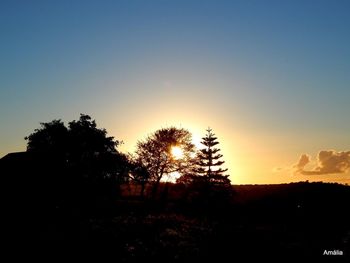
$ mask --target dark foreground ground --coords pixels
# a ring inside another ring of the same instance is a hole
[[[350,187],[336,184],[312,183],[303,182],[290,184],[272,185],[255,185],[233,186],[235,193],[228,204],[208,203],[204,205],[198,201],[189,201],[181,198],[184,189],[174,184],[170,186],[167,196],[156,200],[142,199],[132,195],[132,191],[125,189],[123,196],[112,202],[103,198],[86,203],[82,206],[78,203],[70,205],[57,205],[48,209],[46,205],[40,206],[23,201],[27,205],[17,209],[13,208],[15,217],[7,216],[12,220],[6,229],[9,233],[8,240],[14,244],[31,244],[39,242],[69,246],[81,245],[87,248],[102,248],[117,262],[148,262],[152,261],[173,262],[246,262],[254,257],[262,260],[266,258],[277,258],[279,262],[295,262],[300,259],[304,262],[350,262]],[[339,250],[344,255],[323,255],[325,251]]]

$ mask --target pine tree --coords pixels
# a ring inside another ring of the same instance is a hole
[[[224,163],[221,159],[223,155],[219,153],[220,149],[216,147],[219,143],[216,136],[209,127],[206,136],[202,138],[201,144],[205,146],[197,151],[195,158],[194,157],[190,166],[189,164],[187,171],[176,182],[187,186],[184,196],[184,198],[191,203],[196,204],[196,209],[208,212],[208,208],[212,213],[215,209],[216,212],[223,211],[229,206],[235,191],[231,186],[229,176],[224,174],[228,169],[221,168]]]
[[[219,144],[215,135],[212,131],[212,129],[208,128],[206,136],[202,138],[201,143],[206,147],[199,150],[197,157],[197,165],[196,172],[197,176],[203,180],[207,184],[214,186],[230,186],[230,180],[228,179],[228,175],[223,174],[229,169],[222,169],[221,166],[225,163],[220,159],[224,156],[219,153],[220,149],[215,147],[215,146]]]

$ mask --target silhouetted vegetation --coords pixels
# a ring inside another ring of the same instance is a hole
[[[67,128],[60,119],[44,124],[27,137],[28,147],[26,152],[8,154],[0,160],[0,168],[3,180],[2,188],[6,198],[3,214],[7,222],[2,226],[7,233],[6,238],[10,241],[52,241],[70,243],[103,244],[117,262],[163,261],[167,262],[204,261],[221,261],[243,257],[245,262],[258,255],[260,259],[274,257],[282,262],[299,259],[315,262],[325,259],[323,255],[324,250],[342,250],[344,254],[340,259],[349,260],[350,250],[350,215],[349,210],[350,186],[337,184],[304,182],[275,185],[231,185],[225,170],[220,168],[223,163],[217,144],[217,139],[210,129],[203,139],[204,148],[195,155],[190,133],[185,129],[169,128],[159,130],[138,143],[136,155],[132,157],[116,150],[120,142],[108,136],[106,130],[97,128],[96,123],[87,115],[81,115],[79,120],[70,122]],[[182,175],[178,183],[162,182],[162,176],[176,171]],[[181,146],[184,155],[177,159],[170,154],[173,146]]]
[[[190,132],[184,129],[180,129],[173,127],[160,129],[148,136],[144,141],[138,141],[135,160],[148,170],[149,174],[149,178],[153,183],[152,197],[155,198],[161,179],[165,176],[168,176],[175,172],[182,173],[188,169],[188,167],[191,163],[191,154],[194,153],[194,146],[192,143],[192,138]],[[183,158],[175,159],[171,152],[172,147],[175,147],[180,146],[183,153]]]
[[[197,206],[207,210],[221,207],[230,201],[231,195],[234,193],[227,175],[223,174],[228,170],[220,168],[225,162],[220,159],[224,156],[219,153],[221,149],[214,147],[219,144],[217,138],[210,128],[209,128],[205,137],[203,137],[201,142],[204,147],[198,150],[196,156],[192,159],[192,164],[185,174],[182,175],[177,181],[177,183],[186,185],[187,190],[185,194],[188,202],[195,202]]]
[[[27,151],[30,154],[36,154],[39,159],[43,156],[50,157],[58,162],[55,167],[49,167],[45,176],[49,178],[55,174],[54,170],[61,170],[60,174],[57,174],[57,178],[50,178],[58,183],[52,187],[58,187],[57,191],[62,192],[70,196],[61,197],[66,201],[91,210],[97,199],[115,196],[119,194],[120,185],[128,180],[128,176],[130,167],[128,157],[116,150],[121,142],[111,137],[107,137],[107,130],[97,128],[96,122],[87,115],[81,114],[79,120],[70,121],[67,128],[61,120],[54,120],[48,123],[41,123],[41,127],[24,139],[28,140]]]

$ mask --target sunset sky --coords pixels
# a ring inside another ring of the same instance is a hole
[[[112,136],[125,142],[119,150],[133,152],[137,141],[161,127],[175,126],[188,129],[198,142],[209,125],[218,137],[232,184],[286,183],[296,181],[330,181],[350,184],[350,1],[313,0],[267,1],[178,0],[70,1],[33,1],[2,0],[0,4],[0,158],[9,152],[25,150],[26,142],[24,138],[42,123],[61,118],[66,123],[79,117],[80,113],[90,114]]]

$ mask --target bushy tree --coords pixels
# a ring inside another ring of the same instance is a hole
[[[40,123],[41,128],[35,129],[33,133],[24,138],[28,141],[27,144],[27,151],[31,152],[46,153],[52,153],[64,155],[67,151],[67,148],[69,137],[67,128],[61,120],[54,120],[47,123]]]
[[[181,174],[188,166],[194,152],[194,146],[192,142],[192,135],[187,129],[171,127],[169,128],[165,128],[158,130],[150,135],[144,140],[137,142],[136,159],[141,165],[146,168],[149,173],[150,180],[154,183],[153,187],[152,196],[155,197],[161,179],[176,172]],[[182,152],[181,158],[177,158],[172,153],[172,147],[179,147]]]
[[[27,146],[27,151],[37,153],[48,156],[52,156],[52,158],[63,160],[65,174],[61,174],[67,180],[67,184],[78,186],[84,185],[89,187],[83,188],[91,194],[103,191],[103,185],[107,186],[114,190],[118,190],[118,187],[128,175],[128,159],[122,153],[118,152],[117,148],[121,142],[111,137],[107,136],[107,132],[105,129],[97,128],[96,122],[89,115],[81,114],[79,120],[70,121],[67,128],[61,120],[56,120],[46,123],[41,123],[41,128],[34,130],[34,132],[25,138],[28,141]],[[57,169],[57,167],[52,167],[52,169]],[[101,189],[97,190],[98,186]]]
[[[97,177],[102,178],[106,176],[111,176],[112,172],[116,176],[117,163],[121,164],[122,157],[118,155],[117,148],[121,141],[116,140],[112,137],[107,137],[107,130],[98,128],[94,119],[93,121],[90,116],[81,114],[79,120],[70,122],[68,126],[69,138],[67,148],[69,162],[71,166],[85,177]]]
[[[69,154],[69,158],[81,158],[86,155],[90,154],[107,152],[112,153],[116,153],[120,141],[116,140],[112,137],[107,137],[107,130],[97,128],[96,122],[88,115],[81,114],[79,120],[70,122],[67,128],[61,120],[55,120],[45,123],[40,123],[41,128],[35,129],[33,133],[26,137],[27,143],[27,151],[33,152],[50,153],[56,153]]]

